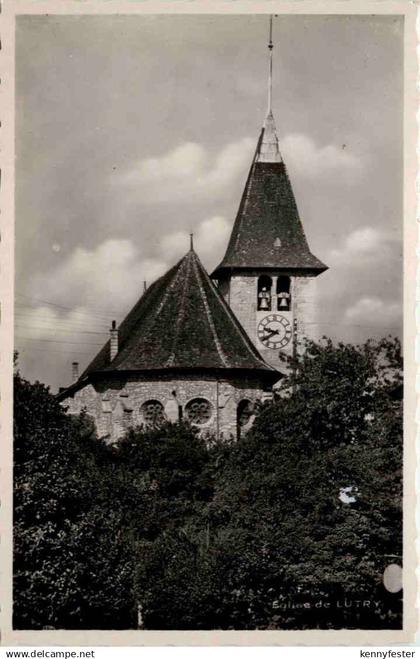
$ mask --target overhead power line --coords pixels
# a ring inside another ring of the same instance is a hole
[[[102,309],[93,307],[89,307],[89,312],[84,312],[80,311],[80,309],[63,305],[58,304],[47,300],[35,297],[31,297],[20,293],[16,293],[17,296],[24,298],[33,302],[38,302],[44,304],[67,311],[71,311],[74,313],[79,313],[83,315],[96,315],[105,319],[109,318],[112,315],[119,315],[120,312],[112,309]]]
[[[118,315],[110,313],[108,316],[97,315],[99,314],[89,312],[85,312],[78,310],[73,309],[68,311],[71,311],[71,322],[99,322],[108,325],[113,318]],[[39,315],[39,306],[37,307],[29,305],[24,305],[22,306],[17,306],[15,312],[26,313],[32,315],[31,311],[36,311]],[[65,317],[58,316],[56,320],[65,320]]]
[[[50,327],[29,324],[17,323],[16,327],[24,330],[29,329],[38,329],[46,331],[45,332],[55,333],[57,332],[62,333],[66,333],[75,334],[73,333],[84,334],[103,335],[108,333],[107,330],[102,331],[84,330],[70,327],[69,329]]]
[[[73,344],[76,345],[87,345],[95,347],[102,347],[105,343],[92,343],[81,341],[72,341],[48,339],[30,337],[26,336],[16,335],[17,338],[25,340],[36,341],[51,343]]]
[[[91,329],[109,331],[109,325],[104,323],[102,320],[100,324],[97,320],[90,322],[80,319],[67,320],[67,319],[58,317],[53,319],[46,317],[38,317],[34,318],[33,314],[20,310],[15,312],[15,318],[19,321],[34,321],[38,323],[46,324],[52,326],[52,322],[55,326],[69,328]]]
[[[398,330],[402,328],[399,326],[395,326],[391,327],[387,326],[372,326],[360,324],[355,324],[343,322],[327,322],[305,321],[299,321],[305,325],[317,325],[336,326],[355,327],[367,329],[380,330]]]
[[[31,352],[29,353],[36,352],[50,353],[59,354],[74,355],[75,357],[81,355],[92,355],[92,351],[80,351],[79,349],[63,348],[59,350],[56,350],[52,348],[43,348],[31,347],[30,349],[26,348],[21,348],[17,347],[16,349],[18,353]]]

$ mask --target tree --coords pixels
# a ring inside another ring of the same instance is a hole
[[[383,568],[401,554],[402,364],[399,342],[388,339],[359,346],[339,344],[326,340],[319,344],[309,343],[284,382],[275,404],[265,404],[249,434],[234,445],[211,447],[206,472],[213,482],[213,495],[196,510],[193,518],[178,519],[177,531],[161,534],[145,552],[137,569],[137,586],[146,628],[280,628],[284,629],[357,627],[386,628],[401,626],[401,597],[387,594],[382,585]]]
[[[238,441],[205,441],[186,423],[131,429],[116,447],[107,447],[97,440],[87,416],[68,417],[43,385],[30,383],[15,375],[15,627],[23,628],[59,627],[74,628],[127,628],[136,626],[137,603],[141,606],[142,626],[147,629],[240,629],[397,628],[401,626],[401,597],[384,591],[381,574],[388,563],[398,562],[402,552],[402,362],[399,341],[387,339],[358,346],[333,343],[326,339],[319,344],[308,343],[305,353],[290,361],[290,370],[273,402],[262,405],[251,430]]]
[[[124,516],[117,506],[111,505],[113,493],[112,470],[108,463],[107,453],[95,437],[92,425],[86,416],[69,417],[43,384],[26,382],[17,372],[14,383],[14,485],[14,627],[23,629],[60,628],[114,628],[134,626],[136,620],[132,584],[132,558],[123,523]]]

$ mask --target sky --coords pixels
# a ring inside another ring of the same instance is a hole
[[[208,271],[216,266],[224,254],[266,110],[267,100],[267,15],[19,16],[16,31],[16,284],[15,341],[22,376],[48,384],[53,392],[71,382],[71,361],[79,361],[82,371],[107,339],[111,320],[121,321],[142,293],[144,279],[149,285],[182,257],[189,247],[189,232],[194,232],[194,247]],[[338,341],[361,342],[369,338],[402,334],[403,19],[397,16],[279,16],[274,18],[273,108],[280,145],[311,251],[330,267],[318,278],[316,308],[320,332]]]

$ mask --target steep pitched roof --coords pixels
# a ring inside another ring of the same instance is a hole
[[[197,255],[191,250],[171,269],[148,289],[129,313],[119,327],[119,351],[111,363],[109,340],[89,365],[80,378],[79,382],[91,374],[101,372],[172,370],[212,370],[227,369],[256,370],[275,381],[280,375],[262,359],[204,269]]]
[[[266,119],[257,146],[225,256],[211,276],[216,279],[229,269],[265,269],[269,268],[304,271],[313,274],[319,274],[328,268],[311,253],[303,229],[290,181],[279,151],[274,119],[270,109]]]

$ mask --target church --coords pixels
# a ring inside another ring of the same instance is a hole
[[[309,335],[315,308],[314,279],[328,268],[310,252],[286,168],[280,153],[271,100],[272,78],[272,41],[270,24],[268,110],[257,144],[224,258],[209,276],[194,249],[192,236],[189,250],[181,260],[146,290],[119,326],[113,320],[109,339],[79,377],[77,362],[73,364],[73,383],[57,395],[69,413],[76,414],[84,410],[94,418],[99,437],[110,443],[116,442],[130,426],[156,426],[165,421],[185,420],[197,427],[202,434],[219,438],[238,437],[251,426],[258,402],[269,400],[284,371],[282,355],[293,355],[304,337]]]

